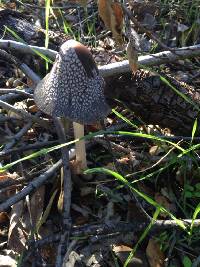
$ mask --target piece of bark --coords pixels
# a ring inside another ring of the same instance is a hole
[[[114,98],[123,102],[125,106],[131,110],[147,124],[159,125],[164,128],[169,128],[175,134],[184,136],[191,135],[194,121],[198,114],[198,106],[200,108],[200,93],[190,86],[177,80],[169,76],[165,76],[172,86],[176,88],[181,93],[185,95],[193,104],[189,103],[179,95],[167,84],[161,80],[159,75],[148,71],[140,70],[134,77],[130,74],[124,74],[120,76],[111,77],[106,79],[106,84],[105,93],[108,100],[112,103]],[[200,133],[200,127],[198,122],[197,133]],[[197,105],[196,109],[194,105]]]

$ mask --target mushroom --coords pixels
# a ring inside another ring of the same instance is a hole
[[[105,84],[103,79],[99,74],[98,69],[90,52],[84,45],[74,40],[69,40],[62,45],[51,70],[37,86],[34,92],[34,96],[35,102],[39,109],[45,113],[54,117],[63,117],[72,121],[73,123],[75,139],[80,139],[84,134],[84,124],[93,124],[101,120],[106,117],[110,111],[110,109],[105,100],[104,95],[104,86]],[[81,165],[81,169],[86,169],[87,167],[85,147],[85,142],[82,140],[76,143],[76,159]]]

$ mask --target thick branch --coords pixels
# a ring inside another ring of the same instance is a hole
[[[150,55],[140,56],[138,60],[139,65],[140,69],[143,66],[151,66],[160,65],[166,63],[170,63],[174,62],[179,59],[190,58],[198,56],[200,56],[200,45],[194,45],[196,46],[185,47],[173,50],[175,51],[173,52],[169,51],[165,51]],[[101,74],[105,77],[107,77],[115,75],[121,75],[119,74],[130,72],[130,70],[129,65],[127,60],[123,61],[109,64],[99,67],[99,70]]]

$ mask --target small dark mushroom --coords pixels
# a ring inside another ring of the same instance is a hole
[[[75,138],[81,138],[84,134],[84,124],[93,124],[107,116],[110,111],[110,109],[105,100],[104,93],[104,86],[105,84],[103,79],[99,74],[98,69],[90,52],[85,46],[78,42],[73,40],[69,40],[62,45],[56,59],[51,71],[45,77],[37,86],[34,92],[34,96],[35,102],[39,109],[45,113],[54,117],[63,117],[73,121],[75,136]],[[87,167],[85,149],[85,144],[83,141],[79,141],[76,146],[76,160],[81,161],[83,170]]]

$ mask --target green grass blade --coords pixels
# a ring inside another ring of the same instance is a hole
[[[196,208],[193,214],[192,221],[190,228],[190,235],[192,235],[193,228],[194,224],[194,222],[200,212],[200,203],[199,203]]]
[[[78,139],[71,141],[70,142],[58,145],[48,148],[45,148],[31,154],[15,161],[5,165],[2,167],[0,167],[0,173],[3,172],[8,169],[20,162],[31,159],[44,155],[51,152],[55,150],[61,149],[63,147],[68,146],[80,140]]]
[[[46,0],[45,3],[45,25],[46,29],[45,36],[45,47],[48,48],[49,40],[49,20],[50,10],[50,6],[51,0]]]
[[[192,144],[194,138],[197,128],[198,122],[197,118],[196,118],[193,125],[192,133],[191,144]]]

